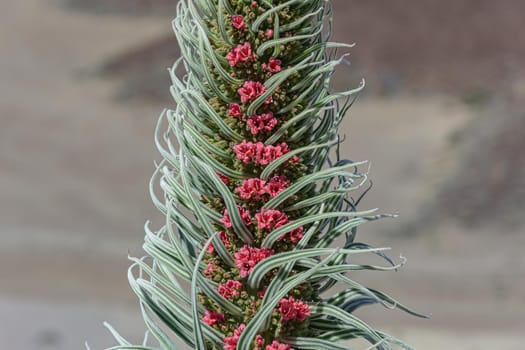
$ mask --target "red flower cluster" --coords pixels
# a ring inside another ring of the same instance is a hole
[[[238,30],[244,30],[248,27],[247,26],[244,22],[244,19],[242,15],[233,15],[232,17],[231,15],[231,20],[230,25],[234,28]]]
[[[262,346],[263,347],[265,342],[264,338],[260,335],[257,335],[255,341],[255,346],[254,350],[263,350]]]
[[[242,185],[235,190],[238,192],[242,199],[247,200],[252,199],[258,200],[267,193],[266,185],[266,181],[257,178],[248,179],[243,181]]]
[[[304,230],[302,226],[291,231],[288,238],[289,238],[292,243],[297,244],[304,236]],[[278,238],[278,241],[282,240],[284,237],[285,236]]]
[[[309,306],[301,301],[296,301],[291,295],[288,299],[284,298],[279,302],[279,311],[281,315],[283,322],[296,321],[303,322],[306,318],[310,316]]]
[[[240,295],[240,292],[242,288],[242,283],[238,281],[234,280],[229,280],[224,284],[219,284],[218,289],[218,293],[228,300],[232,300]]]
[[[222,314],[214,311],[210,311],[206,310],[205,313],[204,317],[202,319],[204,322],[213,327],[216,323],[221,322],[225,322],[226,320],[225,316]]]
[[[276,340],[274,340],[271,345],[266,346],[265,350],[292,350],[290,346],[286,344],[283,344],[279,342]]]
[[[244,115],[242,111],[241,106],[238,104],[233,103],[229,105],[229,107],[228,114],[234,117],[238,118],[242,118]]]
[[[228,53],[226,57],[231,67],[233,67],[240,63],[246,63],[254,60],[258,57],[252,52],[251,45],[248,41],[243,44],[235,47]]]
[[[279,175],[281,176],[275,176],[271,178],[269,183],[266,185],[266,189],[272,198],[276,196],[290,185],[290,181],[286,179],[287,178],[283,175]]]
[[[288,216],[284,213],[278,210],[269,209],[269,210],[265,209],[261,209],[261,211],[255,215],[256,219],[258,223],[258,228],[262,230],[265,229],[271,231],[280,227],[290,222]]]
[[[279,341],[275,340],[271,343],[272,344],[266,346],[264,349],[265,350],[292,350],[290,346],[286,344],[280,343]],[[260,335],[257,335],[256,337],[254,350],[263,350],[265,342],[264,338]]]
[[[237,346],[238,340],[240,336],[246,327],[245,324],[241,324],[236,330],[235,328],[233,335],[224,338],[224,349],[227,350],[235,350]]]
[[[243,103],[250,102],[254,100],[258,97],[262,95],[266,92],[266,88],[260,82],[252,81],[247,81],[238,89],[238,93]],[[264,102],[268,104],[271,102],[271,96]]]
[[[275,146],[270,145],[266,146],[261,142],[254,143],[243,140],[242,143],[234,146],[233,149],[236,154],[237,158],[247,164],[254,162],[255,164],[262,165],[267,165],[285,154],[289,153],[290,151],[287,144],[283,142],[279,145]]]
[[[212,278],[215,271],[216,265],[214,264],[215,263],[209,262],[205,270],[203,271],[204,275],[208,277],[208,278]]]
[[[247,200],[253,199],[260,200],[263,196],[267,194],[273,198],[285,189],[286,189],[290,182],[282,175],[273,177],[269,182],[267,182],[258,178],[255,178],[244,180],[241,186],[237,187],[236,191],[238,192],[242,199]]]
[[[218,235],[221,240],[226,248],[230,248],[231,245],[228,239],[227,235],[225,231],[222,231],[218,232]],[[207,252],[211,254],[215,252],[215,248],[213,244],[214,243],[210,243],[208,247]]]
[[[281,71],[282,70],[281,63],[282,63],[281,60],[271,57],[269,60],[268,64],[264,63],[263,65],[262,63],[262,69],[265,70],[266,70],[272,73],[276,73]]]
[[[274,254],[273,250],[266,248],[256,248],[248,246],[243,246],[238,252],[234,254],[235,262],[236,266],[240,268],[240,275],[243,279],[248,276],[256,265],[261,261]]]
[[[242,218],[246,226],[251,225],[252,221],[252,218],[250,213],[249,210],[245,209],[240,206],[237,206],[237,207]],[[222,222],[226,228],[231,228],[232,226],[231,218],[227,208],[225,209],[223,214],[223,218],[219,220]]]
[[[217,172],[216,173],[217,175],[224,184],[228,185],[229,179],[224,175]]]
[[[258,228],[262,230],[266,230],[271,231],[276,229],[290,222],[289,217],[281,211],[277,210],[271,210],[261,209],[261,211],[255,215],[256,219],[258,223]],[[304,231],[302,226],[291,231],[288,237],[291,242],[295,244],[299,242],[304,236]],[[279,241],[283,240],[287,236],[283,235],[277,240]]]
[[[262,131],[271,131],[278,124],[278,120],[274,116],[272,112],[268,112],[260,115],[254,115],[249,119],[247,123],[250,128],[251,134],[256,135]]]

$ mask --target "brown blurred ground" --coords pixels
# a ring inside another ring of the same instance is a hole
[[[408,266],[398,273],[357,275],[360,280],[387,291],[421,311],[434,314],[431,321],[419,321],[396,312],[366,309],[362,317],[403,337],[421,349],[522,349],[525,322],[525,260],[521,251],[525,245],[523,218],[525,166],[524,68],[525,42],[519,41],[525,4],[520,1],[339,1],[335,1],[335,40],[359,43],[352,51],[352,66],[337,76],[337,87],[352,85],[364,74],[368,82],[368,93],[352,108],[342,131],[348,136],[345,153],[353,159],[371,159],[374,188],[362,207],[380,207],[384,212],[401,212],[402,217],[366,226],[360,234],[363,241],[393,247],[392,256],[408,255]],[[152,135],[157,114],[169,104],[167,69],[178,53],[168,20],[174,13],[167,1],[89,1],[28,0],[0,3],[0,235],[0,349],[77,349],[88,339],[94,350],[113,344],[100,323],[107,318],[135,342],[142,338],[142,322],[126,279],[126,252],[139,253],[144,220],[160,222],[148,199],[147,184],[156,156]]]

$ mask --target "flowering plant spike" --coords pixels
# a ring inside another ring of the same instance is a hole
[[[166,217],[165,224],[155,232],[147,224],[144,247],[148,258],[136,259],[129,272],[131,287],[139,298],[149,337],[142,346],[132,346],[110,327],[120,345],[111,349],[154,349],[243,350],[353,349],[352,340],[364,339],[377,349],[410,348],[402,342],[368,325],[352,314],[361,306],[375,304],[398,309],[420,316],[383,293],[363,286],[346,274],[356,270],[394,270],[404,263],[395,264],[379,249],[356,241],[356,230],[359,225],[387,216],[375,214],[374,210],[360,211],[350,195],[366,193],[367,163],[339,159],[338,126],[364,84],[353,90],[335,93],[330,90],[330,77],[346,55],[336,57],[336,51],[351,48],[348,44],[330,42],[331,8],[329,0],[179,0],[173,26],[183,55],[170,70],[172,82],[171,92],[177,107],[162,114],[156,132],[156,144],[162,157],[150,184],[153,202]],[[360,264],[355,260],[366,253],[384,258],[385,266]]]

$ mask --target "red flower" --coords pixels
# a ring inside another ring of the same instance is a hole
[[[250,128],[252,134],[255,135],[262,131],[271,131],[278,124],[278,120],[274,116],[272,112],[268,112],[261,115],[254,115],[248,120],[247,124]]]
[[[262,229],[266,229],[270,231],[278,228],[288,223],[289,221],[288,216],[282,212],[278,210],[269,209],[269,210],[265,209],[261,209],[261,211],[255,215],[256,219],[258,223],[258,228],[262,230]]]
[[[297,244],[304,236],[304,230],[302,226],[295,229],[290,232],[289,238],[292,243]]]
[[[250,142],[246,142],[246,140],[242,140],[244,141],[240,144],[234,146],[233,149],[236,154],[237,158],[243,162],[243,163],[248,164],[255,158],[256,152],[256,146],[254,143]]]
[[[245,324],[241,324],[236,330],[235,328],[233,335],[224,338],[224,349],[227,350],[235,350],[237,346],[238,340],[240,336],[246,327]]]
[[[267,165],[271,163],[275,160],[279,158],[290,151],[287,144],[283,142],[279,145],[275,146],[270,145],[265,147],[264,153],[261,158],[256,159],[256,162],[261,165]]]
[[[266,146],[261,142],[254,143],[243,140],[242,143],[234,146],[233,149],[236,154],[237,158],[246,164],[253,162],[259,165],[267,165],[269,164],[283,155],[290,152],[287,144],[283,142],[279,145],[275,146],[270,145]]]
[[[223,285],[224,284],[219,284],[218,289],[218,293],[228,300],[232,300],[240,295],[240,292],[242,288],[242,283],[238,281],[234,280],[229,280]]]
[[[218,234],[219,237],[227,249],[228,248],[230,247],[230,243],[228,239],[227,235],[225,231],[220,231]]]
[[[216,173],[217,175],[224,184],[228,185],[229,179],[224,175],[217,172]]]
[[[291,181],[287,180],[285,176],[281,175],[282,176],[276,176],[269,180],[271,181],[266,185],[266,189],[272,198],[276,196],[281,192],[287,188],[289,186],[290,182]]]
[[[208,263],[207,267],[203,272],[205,276],[210,277],[214,274],[216,265],[215,264],[210,262],[211,263]]]
[[[243,246],[238,252],[234,254],[235,262],[236,266],[240,268],[240,275],[243,279],[248,276],[256,265],[261,261],[272,255],[274,251],[267,248],[256,248],[248,246]]]
[[[267,289],[267,288],[265,285],[262,290],[261,290],[257,293],[259,298],[262,299],[263,299],[266,293]]]
[[[266,346],[265,350],[292,350],[290,346],[290,345],[280,343],[279,341],[275,340],[274,340],[271,345]]]
[[[239,45],[234,48],[228,53],[226,57],[232,67],[233,67],[240,63],[245,63],[252,60],[256,59],[256,55],[252,52],[251,48],[251,44],[248,42],[243,43],[245,44]]]
[[[237,207],[245,225],[251,225],[252,221],[252,218],[250,213],[249,210],[245,209],[240,206],[237,206]],[[232,226],[231,218],[229,214],[228,209],[225,209],[223,215],[223,219],[222,217],[219,221],[224,224],[225,228],[231,228]]]
[[[260,335],[257,335],[255,340],[256,348],[255,346],[254,350],[263,350],[262,346],[263,347],[265,343],[265,342],[264,338]]]
[[[251,179],[243,180],[243,184],[236,189],[242,199],[247,200],[252,198],[258,200],[262,196],[267,193],[266,187],[266,181],[256,178]]]
[[[230,248],[231,245],[228,239],[227,235],[225,231],[221,231],[217,233],[219,234],[218,235],[221,240],[226,248]],[[212,242],[210,244],[208,247],[207,252],[210,253],[210,254],[215,252],[215,248]]]
[[[229,107],[228,114],[234,117],[240,118],[243,117],[243,113],[240,105],[233,103],[234,104],[230,104]]]
[[[284,298],[279,302],[279,311],[281,315],[283,322],[296,321],[303,322],[306,318],[310,316],[310,313],[308,305],[301,301],[296,301],[291,295],[288,299]]]
[[[259,82],[251,81],[246,81],[242,86],[242,87],[238,89],[238,92],[243,103],[250,102],[254,100],[266,92],[266,88]]]
[[[271,57],[269,60],[268,64],[263,64],[262,66],[263,70],[268,70],[269,72],[276,73],[281,71],[282,70],[281,63],[282,63],[281,60]]]
[[[213,327],[216,323],[221,322],[225,322],[226,320],[225,316],[223,314],[213,311],[209,312],[211,311],[206,310],[205,313],[204,317],[202,319],[204,322]]]
[[[234,15],[231,17],[231,21],[230,23],[232,27],[238,30],[243,30],[247,28],[246,24],[244,23],[244,19],[242,15]]]

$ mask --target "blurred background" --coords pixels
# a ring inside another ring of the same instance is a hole
[[[334,40],[358,43],[351,51],[351,66],[337,72],[333,86],[340,89],[357,85],[362,76],[367,79],[367,89],[349,113],[341,133],[346,135],[345,154],[353,160],[370,160],[374,187],[361,206],[402,215],[397,219],[373,223],[360,229],[360,240],[392,248],[391,256],[408,256],[408,264],[400,272],[355,274],[356,279],[372,287],[382,289],[421,312],[433,315],[431,320],[419,320],[397,312],[372,307],[359,312],[366,321],[407,340],[419,349],[524,350],[525,336],[525,119],[525,2],[520,0],[414,0],[380,1],[334,0]],[[167,69],[179,54],[169,20],[175,15],[175,0],[10,0],[0,2],[0,348],[14,350],[81,349],[86,339],[94,350],[115,344],[101,323],[107,320],[132,341],[141,342],[144,328],[135,298],[127,284],[127,253],[140,255],[144,221],[150,219],[158,227],[163,222],[150,203],[147,186],[157,155],[153,142],[153,128],[163,107],[171,107]]]

